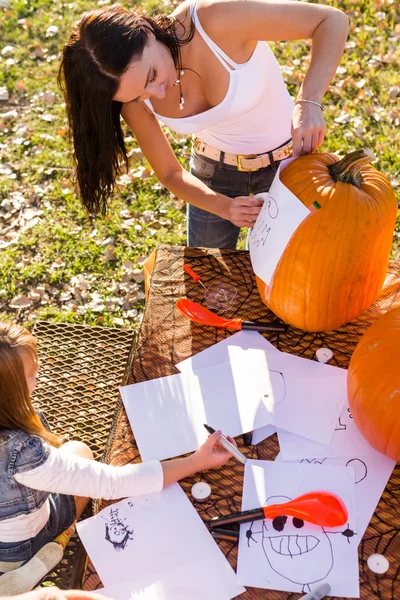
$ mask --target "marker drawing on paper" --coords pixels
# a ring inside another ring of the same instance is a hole
[[[287,246],[292,235],[303,221],[310,213],[309,209],[287,188],[280,182],[280,173],[292,159],[280,162],[279,167],[268,193],[257,194],[256,197],[265,200],[249,239],[249,248],[252,265],[255,274],[269,285],[276,267]]]
[[[119,511],[118,507],[114,509],[112,507],[109,512],[109,520],[104,517],[106,521],[105,528],[105,540],[111,543],[116,551],[120,551],[125,549],[129,540],[134,540],[134,530],[129,528],[125,522],[127,518],[121,518],[119,515]]]
[[[264,403],[270,408],[281,403],[285,399],[287,390],[285,378],[284,374],[280,371],[270,370],[271,381],[271,385],[273,390],[273,394],[263,394]]]
[[[395,461],[379,453],[370,447],[367,455],[365,452],[360,456],[350,455],[350,457],[344,457],[304,458],[296,462],[305,464],[344,467],[348,467],[353,471],[355,484],[355,490],[357,505],[357,524],[358,544],[361,540],[389,479],[395,465]],[[280,453],[276,460],[281,462],[282,458]]]
[[[273,519],[258,519],[240,526],[237,573],[237,580],[245,586],[305,594],[317,585],[328,581],[332,589],[332,596],[345,597],[359,597],[358,558],[357,545],[359,538],[355,499],[355,483],[352,469],[325,465],[322,469],[319,464],[284,462],[278,460],[274,462],[258,460],[248,460],[245,467],[242,506],[242,512],[258,506],[266,506],[283,504],[303,494],[318,490],[325,490],[339,496],[345,504],[348,514],[347,521],[337,527],[321,526],[302,519],[285,514],[285,509]]]
[[[305,524],[302,519],[282,515],[275,517],[272,521],[266,520],[252,522],[246,534],[248,548],[251,542],[258,543],[256,536],[261,535],[261,546],[269,565],[274,572],[291,582],[300,586],[299,592],[306,593],[311,591],[311,585],[326,579],[334,566],[335,559],[332,544],[328,535],[340,533],[345,536],[348,542],[356,534],[348,526],[344,531],[336,532],[327,531],[326,528],[317,526],[313,534],[300,535]],[[285,496],[272,496],[267,499],[265,505],[288,502],[292,498]],[[261,525],[261,530],[255,531],[252,527]],[[313,555],[314,550],[319,556]]]
[[[355,483],[357,484],[366,479],[368,473],[368,469],[367,465],[365,461],[359,458],[350,458],[343,466],[350,466],[354,469],[355,473]],[[299,462],[303,463],[314,464],[318,464],[322,465],[327,459],[329,463],[328,457],[323,458],[303,459]]]
[[[152,591],[142,600],[174,600],[178,598],[192,598],[208,600],[229,600],[246,590],[236,582],[235,573],[209,533],[200,517],[179,484],[173,483],[159,492],[126,499],[105,508],[97,515],[79,522],[77,526],[79,535],[105,587],[122,584],[126,589],[115,595],[115,600],[131,600],[147,588]]]
[[[347,424],[341,422],[341,419],[345,417],[341,416],[340,416],[338,420],[338,423],[336,429],[335,427],[335,431],[347,431]],[[350,411],[350,408],[347,408],[345,414],[349,419],[353,419],[352,415]]]
[[[279,214],[279,208],[276,200],[269,193],[264,201],[264,208],[253,229],[250,237],[253,243],[258,247],[262,244],[264,246],[269,234],[271,230],[271,223],[270,219],[276,219]],[[262,194],[257,197],[266,196],[266,194]]]

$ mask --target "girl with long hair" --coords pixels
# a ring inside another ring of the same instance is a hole
[[[174,194],[188,203],[188,244],[194,246],[235,247],[240,227],[252,227],[260,210],[260,202],[251,195],[269,190],[280,161],[290,155],[297,156],[312,152],[322,144],[325,132],[322,99],[339,63],[347,37],[348,21],[344,13],[334,8],[300,1],[254,0],[185,0],[168,16],[163,15],[152,18],[138,11],[126,10],[117,5],[86,12],[75,25],[63,52],[59,81],[64,90],[73,142],[81,199],[90,213],[105,213],[122,162],[128,164],[121,117],[132,130],[141,149],[162,184]],[[310,65],[295,101],[289,96],[279,66],[266,41],[305,39],[313,40]],[[189,174],[178,162],[160,126],[160,122],[178,133],[195,135]]]
[[[88,446],[80,442],[68,442],[63,445],[60,437],[51,432],[45,418],[33,408],[30,396],[35,388],[38,369],[38,360],[35,338],[22,326],[2,322],[0,326],[0,571],[8,578],[9,572],[26,563],[46,544],[54,540],[63,545],[70,535],[71,527],[79,517],[90,498],[117,499],[156,492],[171,483],[200,471],[220,466],[226,463],[231,455],[219,446],[220,431],[214,434],[190,456],[163,462],[155,461],[118,467],[95,462]]]

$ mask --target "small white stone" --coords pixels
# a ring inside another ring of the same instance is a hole
[[[196,483],[192,486],[191,490],[191,494],[194,500],[198,502],[204,502],[208,500],[211,494],[211,488],[209,484],[203,481]]]
[[[11,110],[7,112],[0,114],[0,118],[4,121],[8,121],[14,119],[18,117],[18,112],[15,110]]]
[[[328,348],[319,348],[316,352],[316,357],[318,361],[319,362],[324,364],[328,362],[332,359],[333,355],[333,351]]]
[[[5,57],[8,57],[14,54],[14,47],[9,45],[7,46],[5,46],[1,51],[1,55]]]
[[[386,573],[389,568],[390,564],[388,560],[384,555],[378,554],[371,554],[367,560],[367,564],[370,570],[377,574],[382,574]]]
[[[49,26],[46,30],[46,37],[52,37],[58,34],[59,29],[57,26],[53,25],[51,26]]]
[[[0,101],[8,101],[9,99],[9,93],[7,87],[3,86],[1,87],[0,88]]]
[[[13,208],[13,204],[8,199],[4,199],[1,203],[0,205],[3,210],[7,212],[8,212]]]

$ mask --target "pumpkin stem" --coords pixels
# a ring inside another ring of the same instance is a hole
[[[351,184],[359,188],[361,187],[361,182],[362,178],[360,172],[361,168],[365,165],[370,163],[376,159],[376,158],[371,151],[365,148],[361,148],[350,153],[343,158],[338,162],[332,164],[328,167],[331,177],[335,182],[340,181]]]

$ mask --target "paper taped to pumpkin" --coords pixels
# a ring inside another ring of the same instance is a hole
[[[374,449],[400,462],[400,308],[396,308],[377,319],[361,338],[352,356],[348,371],[348,397],[350,409],[355,422],[360,432]]]
[[[300,157],[279,170],[268,195],[267,206],[263,207],[250,239],[250,253],[261,298],[274,313],[286,322],[301,329],[311,331],[326,331],[335,329],[362,314],[377,298],[385,279],[397,213],[397,203],[389,180],[369,164],[374,158],[369,151],[360,148],[341,159],[334,154],[318,153]],[[274,185],[279,176],[281,182],[309,211],[294,231],[284,249],[270,279],[263,277],[253,263],[253,254],[257,255],[260,264],[260,253],[264,252],[265,261],[270,250],[266,233],[270,227],[273,232],[280,206]],[[260,236],[260,224],[264,232],[264,237]]]

